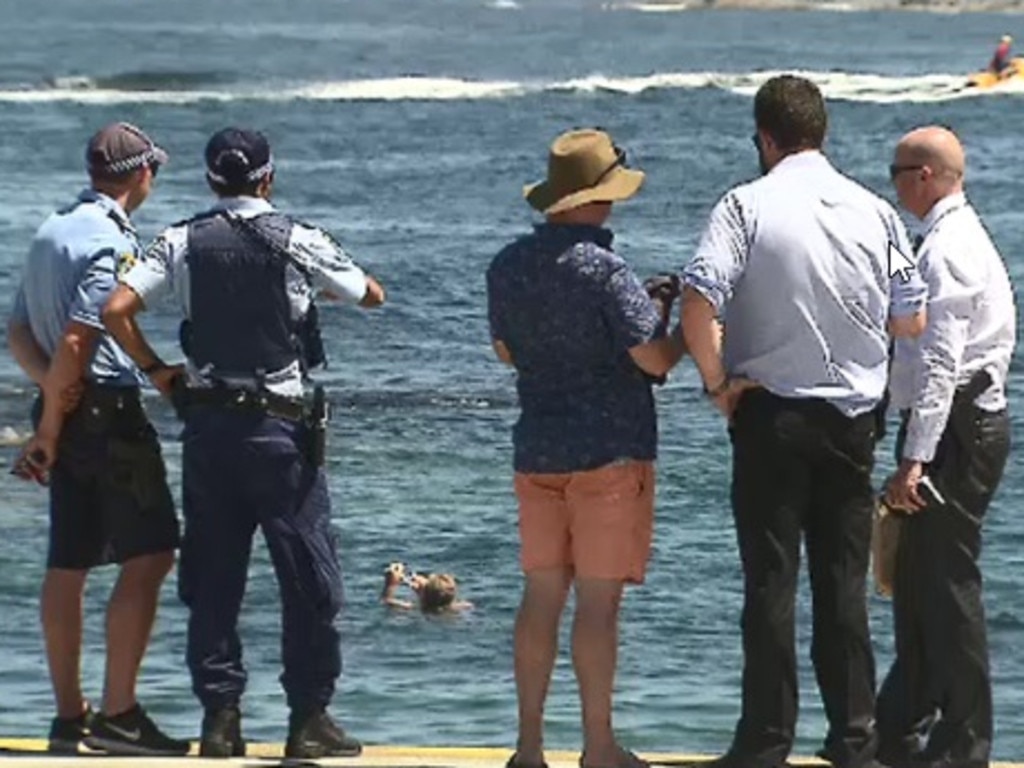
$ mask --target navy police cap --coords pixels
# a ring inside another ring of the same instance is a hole
[[[259,182],[273,171],[273,160],[269,143],[264,135],[257,131],[230,127],[213,134],[206,147],[205,156],[208,178],[219,185],[245,185]]]

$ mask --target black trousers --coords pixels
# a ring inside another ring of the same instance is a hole
[[[983,766],[988,764],[993,733],[992,700],[981,574],[978,566],[983,518],[1003,473],[1010,446],[1010,421],[1007,412],[988,413],[957,397],[933,461],[926,470],[945,501],[902,518],[893,595],[896,657],[879,693],[877,710],[881,759],[894,765],[904,763],[912,756],[928,761],[941,760],[964,766]],[[906,426],[905,422],[896,441],[900,453]]]
[[[868,625],[866,589],[874,501],[870,479],[875,441],[875,417],[870,413],[850,418],[825,401],[782,398],[763,390],[751,390],[741,399],[730,433],[733,445],[732,503],[744,574],[742,712],[729,755],[743,766],[773,766],[783,764],[792,746],[798,707],[794,614],[802,534],[806,544],[813,604],[812,659],[830,727],[820,756],[843,768],[856,768],[873,759],[875,750],[874,707],[875,672]]]

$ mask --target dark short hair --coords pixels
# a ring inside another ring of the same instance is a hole
[[[100,170],[90,170],[88,173],[91,182],[96,183],[115,185],[126,185],[131,181],[138,169],[134,169],[123,173],[113,173]]]
[[[265,180],[261,179],[260,182],[240,184],[221,184],[207,177],[208,184],[213,192],[219,197],[255,197],[261,184]]]
[[[771,78],[758,89],[754,102],[754,117],[757,128],[766,132],[783,152],[804,149],[820,149],[823,145],[827,127],[827,116],[824,100],[820,91],[814,83],[804,78],[791,75],[782,75]]]

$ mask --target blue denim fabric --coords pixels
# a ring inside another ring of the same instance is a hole
[[[238,704],[247,680],[236,625],[246,583],[253,534],[257,526],[262,529],[276,573],[282,601],[282,681],[289,707],[299,712],[327,706],[341,671],[340,639],[333,622],[342,607],[342,580],[335,533],[330,522],[330,503],[324,472],[311,466],[302,452],[303,427],[283,420],[220,408],[194,408],[187,414],[183,450],[183,506],[185,529],[180,558],[179,590],[182,601],[190,608],[187,659],[193,681],[193,691],[207,710]]]

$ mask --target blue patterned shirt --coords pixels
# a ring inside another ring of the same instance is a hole
[[[634,363],[627,350],[659,336],[659,312],[626,262],[611,250],[612,233],[605,229],[583,225],[541,224],[532,233],[511,243],[495,257],[487,273],[489,316],[492,339],[502,341],[510,351],[516,370],[521,414],[513,430],[514,468],[520,472],[559,473],[594,469],[619,459],[650,460],[656,459],[656,420],[651,381]]]

